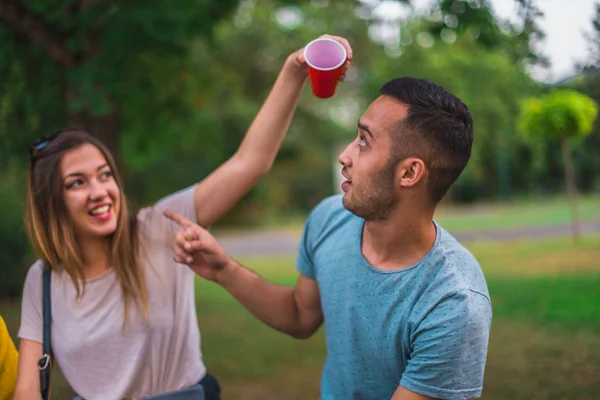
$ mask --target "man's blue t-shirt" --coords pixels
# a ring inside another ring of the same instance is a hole
[[[301,274],[318,282],[326,332],[327,356],[321,382],[321,400],[389,399],[400,385],[412,391],[435,398],[450,399],[466,399],[481,396],[492,312],[486,281],[477,260],[448,233],[436,223],[437,235],[432,249],[416,264],[407,268],[391,271],[383,271],[375,268],[366,261],[361,250],[361,240],[364,220],[352,214],[343,207],[340,194],[326,199],[313,210],[306,223],[297,261],[297,268]]]

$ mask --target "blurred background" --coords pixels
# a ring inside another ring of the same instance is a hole
[[[20,319],[20,296],[26,271],[34,259],[23,229],[24,194],[29,141],[71,123],[83,126],[106,143],[117,157],[131,202],[139,207],[199,180],[232,155],[267,94],[287,55],[325,32],[346,37],[355,50],[349,75],[333,99],[317,100],[306,87],[290,129],[272,171],[213,229],[229,253],[275,282],[295,283],[294,254],[305,216],[321,199],[339,191],[338,151],[356,135],[356,122],[386,80],[405,75],[430,79],[459,96],[473,113],[475,141],[471,162],[441,205],[435,218],[475,254],[486,273],[495,311],[484,388],[483,399],[599,399],[600,391],[600,137],[596,102],[600,97],[600,6],[591,0],[463,0],[361,1],[195,0],[128,2],[101,0],[1,0],[0,11],[0,310],[15,341]],[[295,341],[265,328],[217,286],[198,280],[196,298],[206,364],[223,384],[225,399],[316,399],[325,351],[323,330],[308,341]],[[56,373],[53,392],[56,399],[68,397],[68,384]]]

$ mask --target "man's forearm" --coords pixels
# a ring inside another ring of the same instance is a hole
[[[297,338],[304,338],[313,334],[303,327],[300,311],[295,300],[294,288],[275,284],[267,281],[254,272],[233,261],[227,267],[222,270],[217,281],[223,287],[250,312],[264,323],[277,330]]]

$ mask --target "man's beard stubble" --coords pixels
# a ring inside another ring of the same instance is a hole
[[[390,166],[374,175],[369,179],[359,186],[355,186],[353,182],[349,193],[345,194],[343,198],[343,204],[346,209],[357,216],[369,221],[379,221],[386,220],[399,200],[397,195],[394,192],[395,164]]]

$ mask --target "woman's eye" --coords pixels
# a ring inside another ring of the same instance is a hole
[[[359,147],[366,147],[367,145],[367,143],[364,137],[362,136],[360,136],[359,139],[360,139],[359,142]]]
[[[112,177],[112,172],[110,171],[104,171],[103,173],[102,171],[101,178],[103,179],[107,179],[111,177]]]
[[[77,179],[77,180],[72,181],[67,184],[66,187],[68,189],[76,188],[77,187],[84,183],[83,182],[81,179]]]

